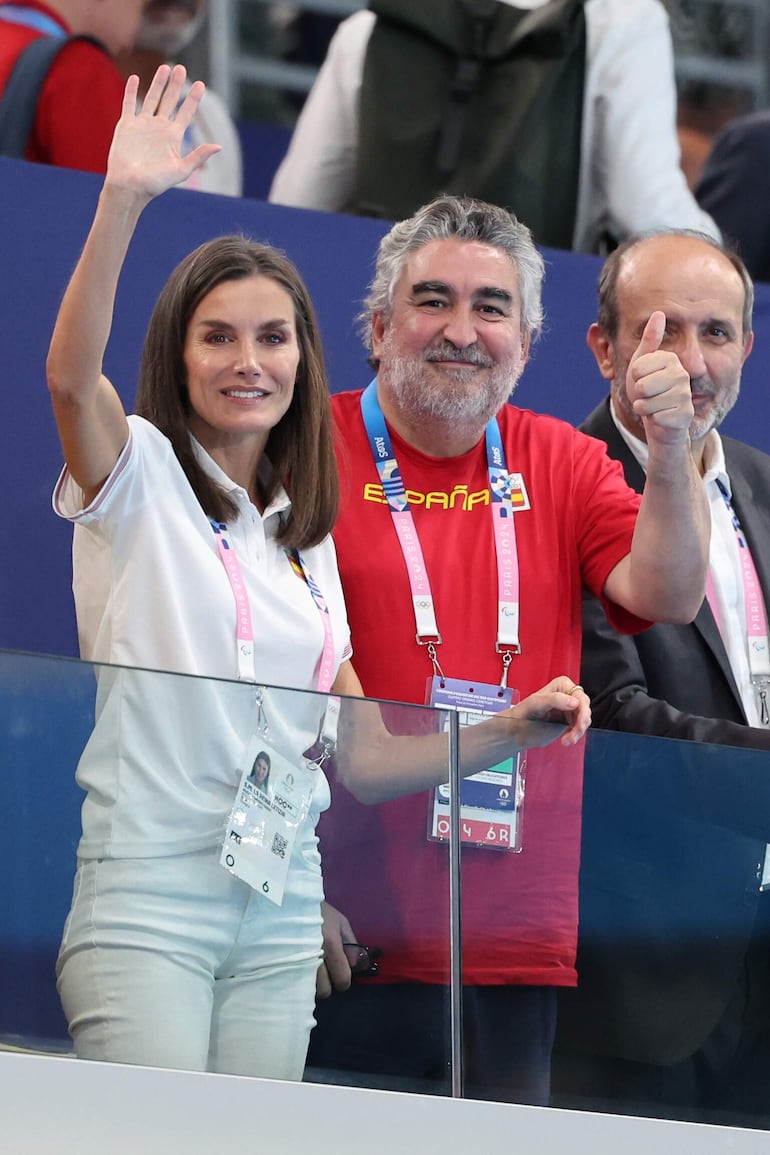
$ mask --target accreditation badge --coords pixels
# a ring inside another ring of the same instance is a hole
[[[268,741],[262,732],[251,737],[245,749],[236,800],[228,819],[219,864],[276,905],[281,906],[291,857],[298,829],[308,813],[319,770],[300,755],[295,759],[288,758]]]
[[[461,780],[461,842],[466,845],[489,849],[518,852],[522,850],[522,824],[526,755],[524,751],[497,764]],[[518,691],[498,685],[471,682],[435,676],[428,682],[428,701],[431,706],[458,711],[461,726],[476,725],[491,715],[507,709],[519,700]],[[450,787],[446,784],[432,790],[428,827],[428,840],[441,842],[450,839]]]

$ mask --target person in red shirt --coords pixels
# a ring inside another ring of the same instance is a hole
[[[595,591],[615,627],[633,634],[655,619],[691,620],[705,582],[709,516],[689,444],[693,408],[688,374],[664,342],[666,316],[658,309],[637,328],[626,388],[654,449],[641,503],[601,444],[555,419],[508,405],[541,324],[542,260],[527,228],[502,207],[445,195],[395,226],[382,240],[364,314],[375,379],[367,389],[333,396],[342,502],[334,536],[351,633],[356,673],[367,696],[421,705],[465,702],[466,713],[493,712],[508,687],[525,697],[558,671],[573,674],[580,665],[582,587]],[[446,845],[436,841],[438,800],[417,793],[367,808],[348,796],[344,775],[320,827],[326,899],[326,964],[331,985],[350,985],[349,949],[377,948],[379,972],[317,1007],[309,1065],[364,1074],[377,1085],[433,1091],[445,1089],[449,929]],[[575,966],[583,749],[556,745],[528,751],[520,829],[487,819],[496,837],[473,833],[474,813],[498,810],[485,781],[477,780],[467,806],[470,836],[462,855],[463,995],[466,1091],[472,1097],[547,1103],[557,988],[577,983]],[[414,708],[384,706],[386,725],[396,734]],[[505,801],[519,796],[511,771]]]
[[[86,171],[104,172],[113,132],[121,112],[124,82],[111,55],[132,46],[144,0],[50,0],[46,4],[35,0],[23,2],[0,3],[0,99],[19,56],[37,38],[44,36],[62,38],[74,34],[90,36],[100,43],[75,41],[65,46],[54,62],[41,88],[30,138],[24,155],[27,160]]]

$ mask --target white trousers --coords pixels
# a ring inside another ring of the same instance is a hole
[[[86,861],[79,865],[57,965],[58,988],[78,1057],[147,1065],[291,1079],[301,1079],[313,1020],[315,977],[321,953],[320,906],[322,891],[319,853],[295,847],[282,906],[278,908],[218,865],[218,850],[165,858]]]

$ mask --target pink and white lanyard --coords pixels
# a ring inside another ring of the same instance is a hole
[[[236,609],[236,636],[238,671],[238,679],[257,683],[255,664],[255,642],[250,605],[237,554],[229,538],[226,525],[212,519],[211,523],[220,556],[233,593]],[[335,677],[335,652],[330,613],[325,599],[297,550],[285,550],[293,571],[306,583],[321,618],[324,634],[324,642],[319,672],[317,690],[326,694],[330,690]]]
[[[767,615],[759,580],[750,550],[738,518],[724,486],[717,480],[717,485],[727,507],[737,542],[744,595],[748,657],[750,678],[759,699],[758,708],[761,726],[770,726],[770,710],[768,706],[768,691],[770,687],[770,656]],[[707,583],[707,599],[720,632],[722,632],[716,590],[710,572]]]
[[[407,570],[415,619],[417,645],[424,645],[437,673],[442,673],[436,649],[442,640],[438,627],[428,574],[407,496],[384,416],[377,397],[376,382],[372,381],[361,396],[361,411],[372,454],[388,504]],[[519,634],[519,570],[510,478],[497,420],[493,418],[488,424],[485,433],[491,511],[496,554],[498,587],[496,652],[502,654],[501,688],[507,687],[508,669],[514,655],[521,653]]]

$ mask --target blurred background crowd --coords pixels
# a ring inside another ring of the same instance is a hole
[[[204,139],[221,143],[223,151],[195,179],[202,191],[253,197],[291,206],[401,220],[440,191],[472,195],[513,209],[543,246],[604,254],[632,233],[664,227],[687,227],[735,242],[754,279],[770,281],[770,5],[764,0],[429,0],[416,5],[400,0],[308,0],[290,5],[251,0],[105,0],[98,8],[79,0],[0,0],[0,153],[65,167],[104,171],[113,126],[119,113],[124,76],[139,73],[141,96],[159,63],[178,60],[209,86],[190,148]],[[39,94],[30,137],[13,146],[5,138],[8,120],[16,129],[28,93]],[[43,39],[54,54],[41,81],[31,70],[32,42]]]
[[[265,0],[214,0],[197,37],[184,54],[184,61],[226,99],[236,119],[270,125],[287,132],[292,128],[338,24],[349,14],[367,6],[363,0],[310,0],[303,5],[269,3]],[[734,117],[770,106],[770,7],[765,0],[661,0],[668,13],[674,52],[682,165],[691,188],[695,186],[715,135]],[[253,180],[262,185],[265,179],[254,173]]]

